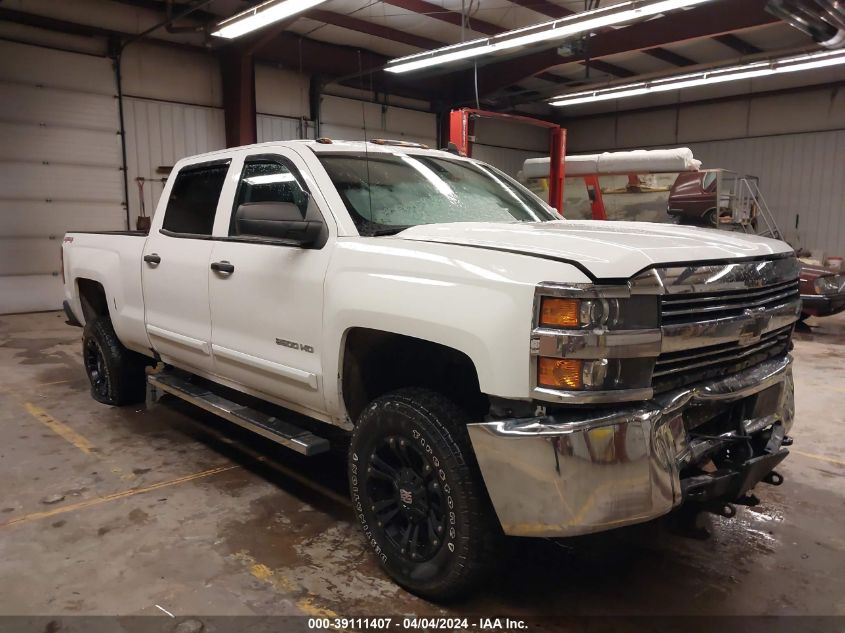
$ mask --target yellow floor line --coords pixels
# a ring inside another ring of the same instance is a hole
[[[135,488],[87,500],[74,504],[59,507],[49,510],[33,513],[16,518],[0,524],[0,528],[26,523],[84,509],[133,496],[188,482],[238,468],[239,464],[217,467],[139,488]]]
[[[791,452],[805,457],[818,460],[836,464],[838,465],[845,466],[845,461],[816,454],[808,453],[796,450],[791,450]]]
[[[55,433],[86,454],[90,454],[96,447],[86,438],[55,418],[39,407],[31,403],[27,402],[22,405],[34,418],[46,426]]]
[[[301,591],[306,591],[307,595],[298,599],[296,605],[302,612],[313,617],[337,618],[338,614],[331,609],[314,604],[317,597],[267,566],[258,562],[246,552],[242,551],[235,555],[241,560],[250,565],[250,574],[257,579],[270,585],[277,591],[284,594],[295,593]]]

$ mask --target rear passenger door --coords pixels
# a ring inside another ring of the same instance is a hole
[[[146,327],[152,345],[165,362],[187,369],[209,373],[214,370],[211,352],[211,327],[208,286],[210,258],[214,243],[211,239],[218,206],[229,166],[228,160],[185,165],[175,176],[168,196],[163,219],[158,230],[151,231],[145,246],[142,267],[142,278]]]
[[[217,373],[254,391],[271,397],[296,410],[317,415],[324,412],[320,345],[322,334],[323,284],[330,257],[329,218],[325,204],[302,159],[293,151],[282,149],[270,154],[253,154],[245,157],[232,207],[228,236],[215,241],[211,263],[226,266],[228,271],[212,271],[209,279],[212,325],[212,347]],[[285,202],[297,205],[304,219],[324,222],[323,231],[316,244],[306,247],[240,233],[234,214],[240,204],[261,202]]]

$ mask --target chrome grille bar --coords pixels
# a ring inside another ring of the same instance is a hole
[[[706,315],[706,318],[716,318],[710,315],[729,316],[741,315],[747,310],[775,307],[783,303],[796,300],[800,298],[798,281],[793,281],[735,295],[708,293],[691,297],[677,296],[663,296],[661,304],[661,312],[664,325],[704,320],[698,315]]]
[[[761,338],[759,343],[744,347],[736,343],[719,345],[714,348],[700,348],[689,352],[664,354],[658,357],[653,375],[655,379],[669,374],[686,372],[696,369],[702,369],[723,364],[732,364],[755,354],[780,347],[784,350],[791,334],[792,325],[772,332]]]

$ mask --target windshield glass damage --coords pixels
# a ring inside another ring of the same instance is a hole
[[[486,165],[425,155],[362,153],[325,154],[319,157],[361,234],[370,236],[393,234],[411,226],[426,224],[457,222],[534,222],[560,219],[546,205],[504,174]]]

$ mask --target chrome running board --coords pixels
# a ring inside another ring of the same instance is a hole
[[[273,441],[306,456],[311,456],[330,451],[330,441],[291,423],[221,397],[203,386],[196,385],[177,375],[167,372],[149,373],[147,380],[150,388],[173,395],[183,400]]]

